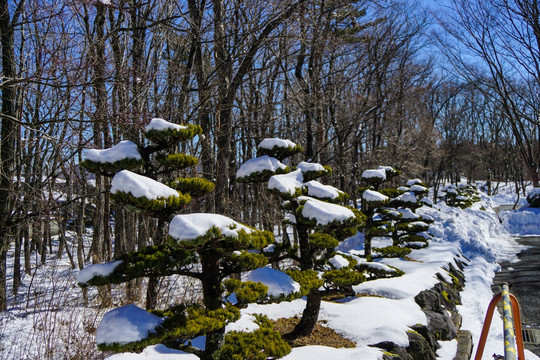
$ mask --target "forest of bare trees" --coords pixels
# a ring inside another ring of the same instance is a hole
[[[10,246],[15,246],[13,293],[17,293],[22,272],[30,273],[30,253],[36,250],[43,260],[51,250],[51,234],[75,231],[78,241],[68,241],[61,235],[57,256],[67,253],[73,268],[81,268],[88,262],[99,263],[151,243],[156,224],[109,201],[110,179],[92,175],[79,166],[85,148],[104,149],[126,138],[143,140],[141,130],[155,116],[176,123],[200,124],[204,133],[182,147],[202,160],[193,174],[215,182],[216,192],[194,202],[186,211],[209,211],[230,215],[248,224],[271,230],[281,219],[270,204],[265,212],[253,204],[277,201],[256,185],[237,184],[234,177],[240,165],[255,155],[255,145],[268,136],[288,138],[305,148],[299,158],[329,164],[334,170],[328,181],[347,192],[355,205],[362,170],[381,164],[392,166],[409,178],[420,178],[430,186],[459,179],[520,182],[529,180],[538,186],[539,146],[540,25],[537,0],[451,1],[443,7],[452,15],[440,20],[415,1],[287,0],[276,1],[202,0],[172,1],[113,0],[0,0],[1,69],[0,202],[0,311],[6,308],[6,255]],[[91,245],[83,245],[83,232],[87,225],[94,227]],[[134,298],[142,296],[135,280],[126,290]],[[108,297],[107,288],[100,290],[105,305]]]

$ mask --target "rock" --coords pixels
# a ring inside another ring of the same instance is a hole
[[[412,330],[407,332],[410,344],[408,348],[407,346],[407,351],[413,359],[432,360],[436,360],[436,356],[430,345],[426,339],[419,333]]]

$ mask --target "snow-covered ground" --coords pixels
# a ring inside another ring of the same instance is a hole
[[[319,346],[307,346],[293,349],[284,359],[328,359],[332,358],[373,360],[382,358],[382,351],[367,345],[385,341],[392,341],[405,347],[408,343],[406,332],[409,326],[426,323],[425,315],[414,301],[414,296],[424,289],[430,289],[437,281],[435,273],[446,274],[444,268],[456,259],[466,262],[466,285],[461,295],[463,303],[457,308],[464,318],[462,328],[473,332],[473,340],[477,345],[488,304],[493,296],[491,289],[492,281],[501,261],[517,261],[517,254],[522,248],[511,235],[540,234],[540,213],[526,208],[515,211],[501,211],[498,216],[493,208],[501,204],[506,205],[515,203],[514,188],[512,184],[505,186],[501,184],[497,196],[482,196],[482,201],[471,208],[463,210],[438,204],[431,208],[425,207],[418,211],[435,218],[430,231],[435,236],[428,248],[413,251],[410,256],[417,261],[406,261],[398,259],[385,259],[380,262],[405,270],[405,275],[399,278],[383,279],[362,283],[354,288],[357,293],[376,295],[345,299],[340,302],[323,302],[320,317],[330,327],[357,344],[352,349],[338,349]],[[9,310],[0,315],[0,359],[55,359],[74,358],[97,359],[105,357],[94,348],[95,330],[104,312],[94,307],[95,290],[89,290],[90,307],[82,307],[82,290],[76,286],[77,271],[71,270],[67,260],[56,260],[52,254],[46,266],[40,267],[33,264],[33,275],[24,277],[20,296],[9,299]],[[273,319],[300,315],[305,304],[303,299],[271,305],[251,305],[242,311],[242,319],[230,329],[253,329],[250,314],[262,313]],[[159,346],[147,348],[142,354],[117,354],[108,358],[112,360],[134,359],[138,360],[163,359],[189,360],[197,357]],[[502,322],[495,315],[483,358],[492,360],[491,353],[503,354]],[[440,342],[441,347],[437,352],[439,360],[452,360],[458,344],[454,341]],[[357,235],[340,246],[340,251],[354,253],[362,250],[362,239]],[[540,359],[526,350],[527,360]],[[521,206],[525,203],[522,195]]]

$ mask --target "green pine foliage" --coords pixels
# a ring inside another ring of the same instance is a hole
[[[378,248],[373,248],[374,251],[379,253],[381,257],[390,258],[403,258],[411,253],[411,249],[407,247],[391,246],[386,246],[388,247]]]
[[[224,281],[224,285],[227,291],[227,297],[235,293],[238,304],[247,304],[255,302],[261,303],[267,300],[268,286],[258,282],[247,281],[243,282],[237,279],[229,279]]]
[[[267,155],[275,158],[281,161],[286,158],[293,156],[296,154],[303,152],[303,148],[299,145],[284,147],[275,145],[272,149],[269,149],[258,147],[257,151],[257,155],[260,156]]]
[[[367,280],[364,274],[354,269],[342,268],[344,269],[328,270],[321,275],[325,282],[325,287],[330,288],[344,288],[359,284]]]
[[[81,287],[123,283],[133,279],[151,276],[167,276],[175,274],[180,274],[187,271],[198,261],[197,255],[192,252],[165,244],[160,245],[148,246],[138,251],[121,255],[115,259],[122,261],[109,275],[105,276],[96,275],[86,283],[78,283]]]
[[[162,197],[155,199],[149,199],[145,197],[136,197],[129,193],[119,191],[115,193],[111,193],[111,199],[117,203],[123,205],[130,207],[135,212],[141,212],[149,216],[156,217],[163,216],[166,214],[172,215],[185,207],[191,200],[191,196],[188,194],[183,194],[179,193],[178,196]]]
[[[188,124],[186,125],[182,125],[186,128],[180,129],[148,130],[150,131],[145,132],[145,137],[152,141],[156,143],[164,146],[168,146],[172,144],[177,144],[191,139],[197,135],[202,135],[202,129],[199,125]]]
[[[314,249],[322,250],[327,249],[332,249],[339,245],[339,241],[328,233],[314,232],[309,235],[310,246]]]
[[[312,290],[320,288],[325,282],[321,279],[320,279],[317,272],[311,269],[302,270],[294,269],[290,269],[285,272],[295,281],[300,284],[301,289],[300,291],[302,295],[306,295]]]
[[[278,168],[274,171],[269,170],[267,169],[251,173],[249,176],[240,177],[236,178],[236,181],[242,183],[257,183],[269,181],[267,180],[274,175],[285,174],[291,171],[290,167],[286,166],[288,167],[282,168]]]
[[[475,203],[481,200],[479,191],[476,186],[471,184],[467,185],[461,185],[457,186],[453,185],[448,185],[445,189],[446,194],[445,197],[445,201],[448,206],[457,207],[464,209],[471,206]]]
[[[144,136],[153,143],[138,149],[143,161],[126,160],[105,164],[84,161],[86,168],[103,175],[112,176],[123,169],[136,169],[145,176],[154,180],[173,179],[168,185],[178,192],[178,196],[150,199],[117,189],[110,195],[113,201],[129,210],[160,219],[154,240],[161,245],[143,247],[134,252],[119,256],[114,270],[107,275],[94,275],[89,281],[79,284],[83,287],[122,283],[136,278],[182,275],[200,279],[203,293],[201,304],[193,305],[179,304],[162,311],[150,311],[165,320],[146,339],[125,344],[99,344],[100,349],[114,352],[129,351],[139,351],[150,345],[160,343],[194,353],[203,359],[260,358],[271,356],[285,356],[291,348],[268,326],[269,322],[261,318],[259,330],[249,334],[235,333],[228,336],[223,349],[218,348],[224,339],[224,327],[229,323],[238,320],[240,316],[239,308],[251,302],[269,302],[268,287],[260,283],[225,280],[232,275],[268,265],[268,258],[259,251],[275,241],[272,233],[251,228],[236,229],[237,225],[232,225],[229,229],[235,231],[236,235],[224,234],[217,226],[213,226],[203,235],[191,240],[178,240],[170,236],[161,238],[159,234],[165,234],[164,226],[194,198],[201,197],[214,190],[214,183],[200,178],[177,177],[186,173],[184,169],[195,166],[198,162],[197,158],[186,154],[176,153],[180,143],[202,134],[201,126],[188,125],[181,128],[171,128],[147,131]],[[191,347],[190,340],[206,334],[205,351]],[[225,290],[235,292],[238,302],[233,305],[224,299]],[[292,148],[280,154],[299,152],[302,148]],[[300,295],[291,293],[290,299]],[[143,186],[151,182],[141,182]]]
[[[177,179],[169,183],[168,186],[184,194],[189,194],[193,198],[198,198],[204,196],[210,192],[214,191],[215,187],[214,183],[202,178],[177,178]]]
[[[232,331],[226,335],[224,344],[221,349],[217,358],[225,360],[263,360],[273,358],[281,358],[289,353],[291,349],[287,342],[283,340],[277,331],[273,330],[270,322],[266,317],[258,315],[256,321],[260,328],[250,333]]]
[[[144,165],[144,160],[140,159],[127,158],[114,162],[110,163],[106,162],[95,162],[87,159],[82,161],[80,165],[89,171],[93,173],[108,176],[112,176],[116,173],[122,170],[132,170],[140,168]]]
[[[323,170],[314,170],[302,171],[304,183],[305,182],[306,182],[320,178],[332,174],[333,171],[331,167],[324,165],[323,166]],[[348,194],[347,194],[343,192],[341,193],[348,198]]]
[[[170,170],[179,170],[183,169],[197,165],[199,161],[196,157],[190,155],[179,153],[174,154],[162,154],[156,157],[156,159],[165,169]]]

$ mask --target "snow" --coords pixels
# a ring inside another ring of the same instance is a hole
[[[297,168],[301,170],[302,172],[313,171],[325,171],[324,166],[318,163],[300,162],[297,166]]]
[[[112,163],[123,160],[128,159],[134,159],[138,160],[142,159],[136,144],[128,140],[124,140],[115,145],[111,148],[105,149],[91,149],[87,150],[84,159],[98,163]]]
[[[337,254],[339,255],[336,255],[329,260],[329,262],[334,268],[339,269],[349,266],[349,262],[346,258],[341,255]]]
[[[186,353],[182,351],[168,348],[161,344],[153,345],[146,348],[140,353],[126,353],[116,354],[106,358],[106,360],[197,360],[200,358],[194,355]]]
[[[317,181],[313,180],[304,184],[308,190],[308,196],[312,196],[316,198],[324,198],[335,199],[339,197],[342,192],[335,187],[329,185],[325,185]]]
[[[314,199],[310,199],[305,202],[302,212],[302,216],[309,219],[315,219],[318,225],[327,225],[335,221],[345,221],[355,217],[354,213],[349,209],[345,207],[338,205]]]
[[[412,192],[408,192],[399,196],[398,199],[404,202],[414,204],[418,202],[418,201],[414,193]]]
[[[105,314],[98,327],[96,333],[96,344],[114,344],[112,343],[124,344],[131,342],[140,341],[146,339],[150,334],[155,333],[157,327],[161,325],[164,319],[148,312],[136,306],[131,304],[114,309]]]
[[[373,178],[386,179],[386,173],[384,169],[369,169],[371,170],[366,170],[362,173],[361,177],[365,179]]]
[[[419,219],[421,216],[412,212],[410,209],[406,208],[403,208],[398,210],[402,215],[402,218],[405,219]]]
[[[540,235],[540,208],[529,208],[528,206],[524,206],[515,211],[504,211],[500,212],[499,216],[505,228],[510,234],[521,235]]]
[[[422,180],[418,179],[411,179],[407,181],[406,185],[410,187],[417,184],[422,184]]]
[[[79,272],[77,276],[77,283],[86,283],[90,280],[96,275],[101,276],[106,276],[112,273],[116,267],[122,263],[120,259],[119,261],[109,262],[107,263],[90,265],[86,267]]]
[[[136,174],[128,170],[122,170],[113,177],[111,191],[112,194],[119,192],[131,193],[134,197],[139,198],[144,197],[151,200],[155,200],[159,198],[178,197],[179,195],[177,191],[159,182],[144,176]]]
[[[145,131],[147,132],[153,130],[158,131],[162,131],[170,129],[173,130],[183,130],[188,128],[185,126],[180,125],[172,123],[160,118],[153,118],[147,126],[146,124]]]
[[[288,194],[294,196],[298,189],[302,189],[303,185],[303,176],[301,170],[298,169],[292,172],[285,174],[275,175],[270,178],[268,182],[268,189],[272,190],[276,190],[284,194]]]
[[[386,196],[376,191],[367,189],[363,192],[362,197],[365,200],[369,202],[383,202],[388,200],[389,198]]]
[[[277,138],[265,138],[258,146],[258,147],[264,149],[268,149],[270,150],[277,146],[277,147],[284,148],[293,147],[291,148],[297,147],[295,143],[289,140],[285,140]]]
[[[420,185],[415,184],[410,187],[410,191],[415,192],[426,192],[429,190],[425,187]]]
[[[192,213],[194,214],[176,215],[170,223],[169,228],[169,235],[175,239],[180,241],[187,240],[192,240],[204,235],[213,227],[217,227],[224,236],[233,237],[237,237],[240,230],[243,230],[248,233],[252,232],[251,228],[241,224],[223,215],[206,213]]]
[[[290,276],[283,272],[269,267],[264,267],[249,272],[245,280],[256,282],[260,282],[269,287],[267,294],[273,297],[278,297],[281,295],[288,295],[300,291],[300,285],[291,278]]]
[[[239,168],[236,174],[236,177],[239,178],[247,177],[254,173],[259,172],[266,170],[270,171],[275,172],[279,169],[284,169],[287,167],[275,158],[265,155],[260,157],[254,158],[247,161]]]

